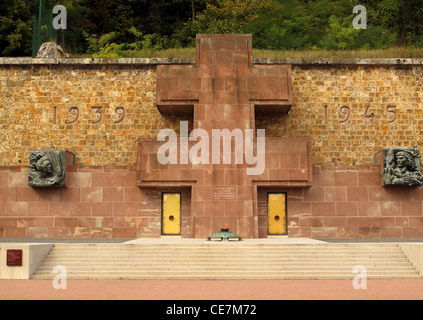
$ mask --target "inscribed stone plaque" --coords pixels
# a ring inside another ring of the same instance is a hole
[[[22,266],[22,254],[23,256],[22,250],[17,249],[15,250],[7,250],[7,266]]]
[[[236,191],[234,186],[228,186],[224,187],[213,187],[213,200],[236,200]]]

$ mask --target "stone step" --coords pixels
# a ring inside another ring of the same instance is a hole
[[[319,274],[315,275],[287,275],[283,276],[269,275],[260,275],[256,276],[242,275],[212,276],[208,275],[201,276],[183,275],[168,275],[164,276],[150,275],[141,275],[143,276],[133,275],[126,276],[118,275],[102,275],[94,276],[87,274],[86,275],[68,276],[66,280],[353,280],[355,276],[333,274],[323,275]],[[420,276],[384,275],[374,275],[367,278],[370,279],[416,279],[421,278]],[[36,276],[36,275],[31,278],[37,280],[51,280],[55,278],[47,276]]]
[[[278,279],[282,280],[289,279],[353,279],[357,276],[351,272],[341,273],[336,270],[332,272],[322,273],[302,273],[298,272],[279,274],[272,272],[267,273],[259,272],[254,274],[248,273],[233,273],[215,274],[205,273],[195,274],[187,273],[181,274],[177,273],[155,274],[150,273],[146,274],[132,274],[134,273],[124,274],[107,272],[103,274],[98,274],[93,272],[89,272],[77,274],[67,274],[65,278],[69,280],[76,279],[157,279],[167,279],[172,280],[179,279],[196,280],[194,279],[205,280],[211,280],[256,279]],[[418,273],[407,273],[401,272],[394,274],[390,272],[380,272],[375,274],[367,273],[367,278],[370,279],[415,278],[422,278]],[[57,275],[45,274],[40,274],[36,273],[30,278],[34,279],[45,280],[53,280]]]
[[[277,261],[282,260],[296,260],[305,258],[312,259],[349,259],[353,258],[358,259],[388,259],[403,258],[403,255],[399,254],[358,254],[350,255],[346,254],[338,255],[322,254],[318,255],[299,254],[295,255],[268,255],[270,256],[262,255],[251,255],[245,256],[241,255],[237,256],[221,256],[223,255],[215,256],[200,256],[190,255],[188,258],[187,255],[182,256],[174,255],[165,256],[159,255],[142,256],[126,255],[119,256],[113,255],[93,255],[89,256],[79,255],[53,255],[46,258],[46,262],[52,259],[61,260],[69,260],[76,259],[84,261],[107,261],[111,259],[116,260],[123,260],[132,261],[144,259],[153,260],[187,261],[188,260],[219,260],[244,261],[253,259],[270,261],[275,260]]]
[[[245,246],[226,244],[219,243],[219,244],[210,245],[186,246],[177,246],[173,245],[165,246],[127,245],[119,245],[121,246],[114,245],[108,246],[86,245],[81,245],[77,246],[73,245],[65,246],[67,245],[54,245],[54,250],[103,250],[152,250],[156,251],[161,250],[169,251],[198,250],[219,250],[223,251],[230,250],[287,250],[295,249],[308,250],[358,250],[362,249],[366,250],[371,249],[378,250],[400,249],[398,245],[382,246],[366,246],[362,245],[358,246],[334,246],[316,245],[308,246],[302,245],[256,246]]]
[[[361,260],[327,260],[323,261],[306,259],[308,260],[296,260],[288,261],[284,260],[266,261],[253,261],[255,260],[246,261],[241,265],[246,266],[267,266],[290,265],[312,265],[316,266],[329,264],[334,265],[367,265],[371,266],[376,265],[403,265],[410,266],[413,264],[404,258],[403,259],[384,261],[378,260],[376,263],[373,259]],[[41,265],[46,266],[54,266],[59,264],[62,262],[68,266],[74,265],[79,266],[91,265],[98,266],[112,266],[119,265],[123,266],[127,265],[134,266],[174,266],[174,262],[159,261],[159,264],[153,260],[125,261],[102,261],[98,262],[94,261],[81,261],[71,260],[67,261],[59,260],[57,261],[46,261]],[[204,265],[211,266],[226,266],[237,265],[226,260],[222,262],[216,261],[203,260],[201,261],[188,261],[185,263],[177,264],[183,266],[200,266]]]
[[[79,244],[56,244],[31,278],[38,279],[54,279],[53,268],[57,265],[65,265],[68,279],[296,279],[335,279],[340,278],[353,279],[356,275],[352,272],[355,265],[365,265],[368,278],[386,278],[419,277],[418,273],[397,244],[307,244],[269,245],[257,244],[241,245],[237,243],[177,244]]]
[[[123,243],[54,243],[55,247],[112,247],[143,247],[166,248],[185,248],[206,247],[225,248],[229,247],[244,248],[255,248],[259,247],[266,248],[295,247],[304,247],[302,248],[311,247],[351,247],[399,247],[399,243],[332,243],[306,244],[296,243],[274,244],[270,243],[266,244],[261,243],[259,244],[239,242],[240,241],[211,241],[193,244],[185,243],[181,244],[175,243],[155,243],[151,244],[145,243],[135,243],[131,244]]]
[[[218,260],[212,261],[203,259],[191,260],[187,261],[183,259],[171,259],[173,260],[163,259],[137,260],[94,260],[72,259],[64,260],[66,259],[57,259],[55,260],[50,260],[46,261],[46,264],[55,265],[69,265],[73,263],[101,265],[111,263],[119,263],[124,262],[124,264],[139,264],[146,263],[154,266],[163,264],[166,265],[172,264],[185,265],[206,264],[217,265],[255,265],[280,264],[285,263],[290,264],[317,263],[319,262],[328,264],[337,263],[337,260],[328,260],[322,261],[317,259],[289,260],[271,259],[273,260],[244,260],[246,261],[238,260],[234,260],[219,262]],[[338,259],[338,263],[351,263],[355,265],[366,264],[371,263],[375,259],[369,259],[365,260],[359,259],[356,260],[347,259],[340,261]],[[408,262],[404,260],[379,260],[377,264],[392,264],[400,262]]]
[[[369,249],[351,250],[298,250],[300,249],[292,250],[259,250],[255,251],[251,250],[227,250],[223,251],[217,250],[165,250],[161,250],[59,250],[61,251],[52,249],[51,253],[65,254],[112,254],[145,254],[143,255],[152,254],[182,254],[186,253],[193,254],[213,254],[218,255],[227,254],[225,255],[234,254],[247,254],[245,253],[254,254],[295,254],[299,252],[306,254],[325,254],[329,253],[334,254],[350,254],[377,253],[381,254],[392,253],[401,253],[400,249],[392,250],[373,250]]]
[[[145,257],[160,256],[164,257],[181,256],[193,256],[200,257],[204,256],[209,257],[245,257],[246,255],[258,257],[261,256],[286,257],[296,256],[298,255],[305,256],[309,255],[314,256],[368,256],[393,256],[402,255],[401,251],[383,252],[366,251],[358,252],[345,252],[341,251],[337,252],[304,252],[300,251],[286,252],[212,252],[140,252],[121,252],[123,251],[115,252],[67,252],[59,253],[55,251],[50,251],[51,256],[67,256],[71,257],[76,256],[96,256],[100,257],[104,256],[131,257]]]
[[[218,276],[201,276],[181,275],[163,276],[151,275],[133,276],[135,275],[127,276],[117,275],[97,276],[85,275],[69,276],[66,280],[187,280],[191,281],[198,280],[209,280],[207,281],[218,280],[353,280],[354,277],[346,275],[338,275],[297,275],[277,276],[273,275],[267,276],[268,275],[250,276],[240,275]],[[416,279],[421,277],[419,276],[403,276],[381,275],[376,275],[367,278],[370,279]],[[38,280],[52,280],[53,278],[46,276],[35,276],[31,279]]]
[[[327,251],[344,251],[346,252],[363,251],[397,251],[401,249],[398,247],[386,247],[368,248],[364,247],[346,248],[339,247],[331,248],[312,248],[292,247],[266,248],[248,248],[238,247],[240,248],[232,247],[216,247],[182,248],[155,248],[133,247],[110,248],[100,247],[83,247],[77,248],[73,247],[69,248],[57,248],[55,247],[51,250],[59,252],[79,252],[112,251],[110,252],[121,251],[129,252],[133,251],[146,252],[214,252],[245,252],[249,251],[258,252],[287,252],[300,250],[305,252],[316,251],[326,252]]]
[[[103,273],[83,272],[76,274],[69,273],[65,276],[67,280],[76,279],[155,279],[166,279],[173,280],[183,278],[188,280],[203,279],[203,280],[224,279],[230,280],[237,279],[294,279],[299,276],[311,276],[315,279],[327,278],[328,279],[336,279],[341,276],[346,279],[353,279],[357,276],[351,272],[339,272],[335,270],[325,272],[316,272],[304,273],[296,271],[291,273],[263,272],[258,272],[254,273],[250,272],[226,273],[218,273],[202,272],[194,273],[190,272],[180,273],[118,273],[107,272]],[[383,279],[402,278],[421,278],[419,274],[399,272],[397,273],[387,272],[368,273],[366,277],[368,279],[374,279],[379,278]],[[51,280],[55,279],[56,275],[42,274],[35,274],[30,279]]]
[[[313,247],[329,248],[342,247],[350,248],[357,247],[377,247],[381,248],[386,247],[399,247],[398,243],[347,243],[336,243],[330,244],[326,243],[320,244],[302,244],[298,243],[274,244],[243,244],[243,242],[229,241],[212,241],[199,244],[148,244],[136,243],[132,244],[118,243],[54,243],[55,247],[59,248],[68,247],[66,248],[75,247],[111,247],[109,248],[118,247],[135,247],[168,248],[202,248],[206,247],[217,248],[258,248],[256,247],[265,248],[297,247],[304,247],[302,248]]]
[[[74,256],[70,257],[62,256],[50,256],[44,259],[44,263],[56,263],[61,261],[65,262],[78,261],[82,263],[107,263],[111,262],[116,263],[139,263],[144,261],[151,263],[173,263],[176,261],[183,263],[189,264],[197,262],[207,262],[221,264],[246,263],[264,263],[283,262],[287,263],[302,262],[308,262],[313,263],[320,262],[324,263],[343,262],[367,262],[374,261],[378,263],[403,262],[409,262],[409,259],[403,255],[391,255],[375,257],[370,255],[360,256],[350,256],[346,255],[338,257],[328,256],[308,255],[265,257],[267,256],[256,256],[252,255],[244,257],[204,257],[192,256],[186,257],[172,256],[174,257],[159,256],[158,255],[145,257],[130,256],[116,257],[117,256],[110,257],[104,256],[100,257],[94,256],[90,257],[82,256]]]
[[[307,252],[353,252],[370,251],[379,252],[402,251],[398,246],[394,247],[393,246],[387,247],[368,247],[364,246],[356,247],[313,247],[291,246],[267,247],[250,247],[252,248],[229,246],[224,245],[220,246],[215,246],[191,247],[174,247],[176,248],[168,247],[147,247],[141,246],[101,247],[96,246],[66,247],[60,247],[54,246],[52,251],[57,252],[120,252],[118,251],[127,252],[204,252],[283,252],[294,252],[298,251]]]
[[[187,271],[195,271],[199,270],[206,271],[237,271],[241,270],[258,271],[279,271],[312,270],[348,270],[350,273],[354,266],[355,265],[344,265],[308,266],[304,265],[290,266],[289,265],[283,266],[246,266],[223,267],[209,266],[195,266],[191,267],[187,266],[176,267],[168,266],[155,266],[154,271],[168,272]],[[137,271],[147,271],[152,269],[151,266],[77,266],[74,265],[65,267],[68,272],[85,270],[95,271],[113,271],[117,272],[130,270]],[[411,271],[416,272],[409,266],[372,266],[366,265],[366,271],[373,272],[376,270],[398,270]],[[37,272],[52,272],[54,267],[50,266],[45,266],[38,269]]]
[[[240,247],[226,246],[217,247],[209,246],[188,248],[160,248],[137,246],[139,247],[117,247],[113,248],[103,247],[90,247],[54,247],[51,252],[75,252],[79,253],[84,252],[104,252],[108,253],[113,252],[130,252],[151,253],[155,252],[166,253],[192,252],[207,253],[213,252],[217,253],[226,252],[238,252],[242,253],[247,252],[259,252],[261,253],[266,252],[285,253],[301,251],[302,252],[400,252],[400,247],[324,247],[277,247],[273,248],[263,247],[254,247],[250,248]]]

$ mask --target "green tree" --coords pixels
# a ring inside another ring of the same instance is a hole
[[[381,4],[377,1],[345,0],[330,1],[326,0],[313,1],[291,0],[273,0],[271,10],[267,10],[247,26],[245,32],[253,34],[253,47],[267,49],[316,49],[323,48],[336,50],[341,49],[350,49],[371,48],[378,49],[390,47],[394,44],[399,33],[399,23],[396,12],[400,12],[397,6],[387,9],[388,3]],[[353,6],[363,4],[367,8],[368,21],[366,30],[355,30],[351,24],[355,16],[352,12]],[[416,33],[408,33],[411,40],[411,34],[417,39]],[[414,40],[409,42],[418,43]]]
[[[198,26],[199,32],[206,33],[242,33],[245,27],[252,21],[258,18],[265,10],[269,8],[271,4],[270,0],[208,0],[206,9],[201,13],[197,15]]]
[[[298,0],[274,0],[270,10],[267,10],[246,27],[246,33],[253,33],[253,44],[255,48],[270,49],[303,49],[316,47],[320,39],[324,36],[330,15],[333,11],[333,5],[331,1],[325,0],[307,2]]]
[[[361,4],[367,7],[369,19],[369,23],[386,28],[396,35],[396,45],[423,45],[423,21],[421,18],[423,14],[423,2],[419,0],[354,0],[353,4]]]
[[[3,0],[0,4],[0,54],[8,56],[12,56],[31,55],[32,24],[32,16],[30,10],[30,6],[25,0]]]
[[[351,23],[354,15],[350,15],[343,19],[332,15],[329,19],[329,26],[326,31],[325,37],[319,42],[320,47],[327,49],[336,50],[357,49],[358,38],[360,34],[360,30],[354,29]]]
[[[395,45],[423,46],[423,2],[418,0],[280,0],[84,0],[41,0],[50,12],[57,3],[67,8],[67,29],[58,36],[64,35],[65,49],[72,52],[83,53],[87,51],[105,53],[106,56],[134,48],[147,48],[154,50],[161,48],[194,46],[196,33],[252,33],[254,47],[266,49],[299,49],[330,48],[334,49],[385,48]],[[0,54],[12,56],[27,55],[31,54],[33,16],[38,14],[39,0],[0,0]],[[361,4],[367,8],[367,30],[352,29],[352,7]]]

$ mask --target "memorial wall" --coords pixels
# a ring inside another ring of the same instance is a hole
[[[205,182],[201,190],[189,183],[158,183],[140,182],[140,139],[156,142],[160,129],[173,129],[179,136],[181,121],[188,121],[188,128],[192,130],[195,117],[192,113],[161,113],[156,106],[157,70],[159,66],[168,65],[184,67],[194,65],[196,59],[59,59],[0,58],[0,207],[0,237],[57,238],[121,238],[160,237],[163,233],[163,193],[180,193],[180,236],[206,238],[227,223],[234,232],[245,238],[268,237],[268,195],[272,193],[286,193],[286,235],[294,237],[335,238],[410,238],[423,236],[423,192],[420,186],[387,186],[381,174],[384,167],[383,151],[394,146],[422,149],[423,119],[423,63],[422,59],[318,60],[284,59],[253,59],[253,66],[269,68],[285,65],[291,66],[292,105],[288,113],[254,113],[255,129],[265,129],[266,139],[293,139],[310,143],[310,164],[307,158],[269,149],[273,144],[268,142],[266,151],[278,155],[266,157],[266,182],[247,184],[245,179],[232,177],[230,186],[225,182],[225,172],[212,177],[220,180],[207,184],[207,170],[200,174],[191,167],[186,172]],[[73,156],[67,158],[64,187],[28,186],[30,170],[40,175],[46,170],[36,161],[49,157],[46,150],[64,150]],[[305,178],[290,178],[289,183],[272,186],[274,171],[301,171]],[[219,218],[203,208],[224,200],[224,206],[215,208],[226,213]],[[242,201],[245,219],[229,209],[230,203]],[[30,153],[36,150],[45,150],[34,162],[30,164]],[[305,144],[301,152],[306,155],[308,151]]]

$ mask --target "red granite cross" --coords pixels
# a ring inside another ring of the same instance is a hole
[[[291,65],[277,64],[253,65],[251,35],[239,35],[197,35],[196,60],[195,65],[160,65],[157,69],[157,84],[156,101],[157,107],[162,114],[181,114],[192,115],[193,129],[204,129],[211,139],[213,129],[242,130],[255,129],[255,114],[260,113],[287,113],[292,105]],[[309,139],[266,138],[264,171],[257,175],[248,175],[245,169],[255,167],[245,162],[245,156],[242,163],[235,163],[235,147],[233,138],[230,163],[224,163],[223,142],[220,147],[220,164],[210,162],[197,164],[192,163],[160,164],[157,159],[157,153],[162,143],[140,138],[138,162],[138,186],[143,187],[191,187],[191,237],[208,237],[226,223],[230,225],[232,231],[246,238],[258,237],[257,198],[257,187],[280,186],[303,186],[310,185],[312,180],[310,154],[310,144]],[[212,155],[212,144],[210,140],[209,151]],[[178,161],[180,153],[184,150],[178,150]],[[191,141],[189,147],[196,143]],[[254,151],[257,146],[255,140]]]

